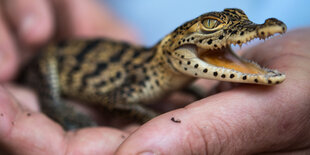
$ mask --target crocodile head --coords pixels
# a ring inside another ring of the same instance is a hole
[[[163,54],[168,57],[171,67],[178,71],[191,76],[203,78],[234,82],[247,83],[264,84],[269,85],[281,83],[285,79],[285,75],[275,70],[262,67],[253,61],[242,58],[235,54],[231,49],[231,45],[241,45],[255,38],[265,39],[277,33],[283,34],[286,30],[286,25],[282,22],[274,18],[269,18],[262,24],[256,24],[250,21],[244,12],[239,9],[226,9],[221,12],[212,12],[204,14],[195,19],[188,22],[177,28],[174,32],[170,34],[161,42]]]

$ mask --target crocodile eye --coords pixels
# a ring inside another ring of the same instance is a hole
[[[204,27],[208,29],[212,29],[216,28],[221,24],[218,20],[214,19],[206,18],[208,19],[203,20],[202,23]]]

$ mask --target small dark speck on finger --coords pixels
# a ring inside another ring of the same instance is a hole
[[[177,119],[176,119],[173,117],[172,116],[171,121],[173,121],[175,123],[181,123],[181,120]]]

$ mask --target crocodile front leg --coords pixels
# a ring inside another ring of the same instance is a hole
[[[91,126],[95,126],[96,124],[90,117],[82,113],[73,107],[69,105],[61,99],[61,91],[59,85],[59,79],[58,74],[57,63],[53,56],[48,56],[43,59],[39,62],[38,67],[41,71],[39,72],[34,72],[38,74],[37,75],[39,83],[36,83],[39,94],[39,98],[41,105],[41,110],[51,118],[62,125],[66,130],[70,130],[85,127]]]

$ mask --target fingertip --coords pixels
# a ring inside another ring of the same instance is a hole
[[[51,37],[54,26],[54,20],[52,14],[52,10],[50,5],[47,0],[15,0],[13,1],[6,1],[6,10],[20,38],[25,44],[34,45],[40,44],[46,41]]]
[[[119,130],[111,128],[104,127],[96,128],[98,127],[94,128],[86,128],[78,130],[74,132],[69,132],[67,137],[68,139],[68,143],[67,154],[114,154],[115,151],[128,135],[125,133]]]
[[[53,26],[52,18],[50,16],[46,11],[42,10],[41,12],[46,12],[41,14],[37,13],[30,13],[26,15],[22,18],[21,24],[19,25],[18,32],[20,37],[22,41],[26,43],[26,44],[35,45],[41,44],[47,41],[52,36]]]
[[[175,111],[164,114],[154,119],[147,123],[142,126],[126,139],[121,145],[118,150],[116,154],[181,154],[191,154],[192,149],[197,152],[205,150],[203,141],[201,135],[191,132],[195,130],[193,130],[193,126],[190,126],[191,122],[187,116],[184,117],[180,114],[185,112],[184,108]]]

